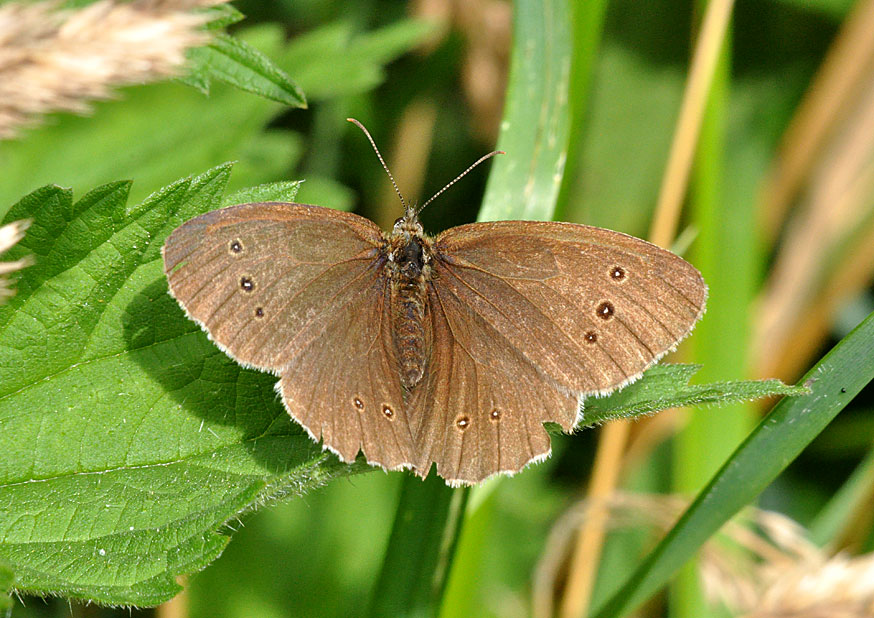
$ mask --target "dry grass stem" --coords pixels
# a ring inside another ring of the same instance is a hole
[[[428,161],[432,148],[438,109],[432,100],[423,98],[414,101],[405,108],[395,131],[389,159],[389,166],[399,187],[407,198],[420,203],[429,197],[421,194]],[[402,208],[393,188],[388,183],[384,183],[378,201],[379,209],[373,219],[382,229],[390,229],[396,220],[402,213]]]
[[[21,240],[25,231],[30,225],[30,221],[16,221],[0,227],[0,254],[4,253]],[[31,260],[27,258],[23,258],[18,260],[10,262],[4,262],[0,261],[0,302],[13,295],[14,290],[6,276],[7,275],[22,269],[31,264]]]
[[[832,557],[807,539],[805,529],[782,514],[750,508],[725,526],[701,548],[699,564],[701,577],[708,597],[712,602],[725,604],[734,614],[752,618],[870,618],[874,615],[874,554],[853,557],[841,554]],[[688,501],[673,496],[617,494],[597,507],[587,499],[568,510],[553,527],[535,574],[533,589],[534,616],[553,616],[555,592],[562,589],[562,576],[567,565],[575,531],[598,510],[606,514],[611,529],[648,527],[661,534],[670,529],[688,505]]]
[[[10,138],[23,126],[33,123],[38,116],[55,111],[87,112],[89,100],[109,98],[112,88],[122,85],[152,81],[178,74],[185,62],[185,50],[206,43],[208,34],[198,29],[206,20],[206,14],[190,12],[192,8],[219,3],[213,0],[141,0],[125,3],[102,0],[78,10],[59,10],[55,2],[28,4],[6,4],[0,7],[0,139]]]
[[[677,126],[675,131],[655,213],[650,232],[650,241],[664,247],[669,247],[675,236],[681,208],[687,191],[688,180],[709,94],[715,73],[720,53],[723,47],[733,7],[733,0],[714,0],[708,3],[693,56],[689,77],[686,85]]]
[[[847,103],[855,98],[859,88],[867,83],[866,74],[870,72],[870,63],[874,55],[874,0],[862,0],[847,19],[785,133],[774,165],[765,184],[762,195],[762,216],[765,232],[770,242],[776,238],[792,203],[803,186],[805,179],[819,157],[824,144]]]
[[[820,152],[810,176],[805,195],[787,228],[778,254],[759,302],[753,350],[757,375],[791,380],[807,363],[827,334],[829,319],[838,302],[867,285],[874,274],[874,261],[846,263],[852,252],[847,249],[857,245],[862,252],[874,242],[874,237],[860,235],[860,230],[874,231],[870,223],[874,207],[871,196],[874,191],[874,63],[869,63],[862,87],[856,88],[856,98],[850,102]],[[847,267],[853,272],[853,286],[847,286]],[[800,328],[807,328],[802,340]]]
[[[630,428],[630,421],[616,421],[606,426],[600,435],[594,466],[594,470],[587,493],[591,508],[585,525],[580,527],[570,561],[567,581],[560,614],[563,618],[574,618],[584,615],[589,605],[597,567],[599,563],[605,528],[607,524],[607,502],[617,487]],[[547,616],[552,614],[534,614],[538,616]]]

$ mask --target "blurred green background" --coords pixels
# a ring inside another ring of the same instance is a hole
[[[46,182],[72,186],[77,196],[100,183],[133,178],[132,204],[177,178],[235,159],[231,189],[277,180],[305,179],[297,201],[353,210],[387,227],[402,210],[366,139],[344,119],[354,115],[369,128],[408,199],[423,201],[497,142],[513,31],[513,5],[503,1],[422,0],[417,2],[284,0],[234,3],[248,18],[232,30],[284,68],[308,96],[309,109],[296,111],[217,83],[208,97],[178,82],[127,88],[86,117],[55,115],[14,141],[0,143],[0,203],[5,207]],[[738,2],[702,135],[683,225],[691,242],[685,254],[702,270],[712,289],[708,313],[684,355],[705,365],[698,380],[780,377],[790,383],[874,308],[870,285],[874,259],[864,248],[874,244],[874,184],[862,184],[855,207],[833,199],[874,162],[874,145],[851,151],[845,137],[869,130],[863,120],[872,103],[864,97],[874,78],[871,68],[854,73],[846,54],[831,59],[852,83],[834,109],[788,199],[771,199],[786,149],[804,148],[793,121],[838,35],[859,19],[868,3],[843,0],[752,0]],[[602,35],[585,59],[593,70],[571,138],[571,159],[561,189],[560,217],[646,237],[671,146],[702,3],[617,1],[606,3]],[[323,489],[230,522],[234,538],[219,561],[189,579],[184,611],[191,617],[358,616],[368,604],[393,523],[402,474],[376,471],[334,482]],[[509,617],[530,615],[536,567],[557,550],[547,540],[560,517],[584,495],[599,435],[593,430],[553,439],[554,457],[513,478],[492,481],[474,491],[442,614]],[[754,405],[697,410],[668,422],[636,424],[623,487],[656,494],[696,491],[747,433],[764,408]],[[764,494],[760,503],[810,525],[871,452],[874,420],[870,387]],[[481,167],[423,212],[423,224],[432,232],[476,219],[488,172]],[[641,539],[619,537],[608,543],[595,596],[602,599],[636,564]],[[14,617],[152,615],[156,610],[115,610],[26,597],[14,610]],[[697,592],[674,591],[646,606],[643,615],[703,616]],[[858,552],[871,550],[873,522],[848,510],[839,537],[825,539]]]

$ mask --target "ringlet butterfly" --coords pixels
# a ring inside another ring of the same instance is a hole
[[[276,387],[290,416],[346,463],[362,452],[369,463],[387,469],[409,468],[423,478],[435,462],[438,474],[452,486],[476,483],[498,473],[512,474],[550,454],[550,439],[542,423],[553,422],[570,432],[578,421],[583,397],[608,393],[633,381],[688,334],[703,313],[707,289],[699,272],[683,259],[652,244],[618,232],[571,223],[528,221],[496,221],[457,226],[432,237],[422,231],[417,209],[407,205],[386,167],[406,211],[388,233],[358,215],[312,205],[267,202],[236,205],[201,215],[181,225],[168,238],[162,250],[170,293],[221,349],[242,365],[273,373],[280,378]],[[374,141],[362,124],[350,119],[364,131],[385,168]]]

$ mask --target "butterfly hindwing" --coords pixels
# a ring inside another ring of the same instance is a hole
[[[335,306],[325,318],[327,325],[323,333],[297,354],[292,362],[282,370],[279,390],[287,410],[316,440],[321,439],[325,445],[347,462],[353,462],[360,448],[369,463],[388,469],[409,467],[413,458],[412,435],[392,343],[387,281],[381,275],[369,278],[370,286],[355,299],[342,306]]]
[[[415,470],[424,477],[434,462],[440,475],[452,485],[477,483],[497,473],[515,473],[528,463],[546,458],[550,451],[550,438],[543,426],[546,421],[556,422],[569,432],[577,417],[577,397],[549,380],[490,324],[444,286],[434,285],[429,290],[429,316],[433,338],[441,343],[433,347],[424,381],[413,391],[409,411],[415,437]]]

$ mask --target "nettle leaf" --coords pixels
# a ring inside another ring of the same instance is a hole
[[[279,181],[281,182],[268,183],[240,190],[225,196],[222,201],[222,207],[227,206],[246,203],[265,202],[273,201],[278,202],[293,202],[303,181]]]
[[[11,592],[14,580],[12,570],[0,561],[0,611],[7,611],[11,609],[12,603],[10,593]]]
[[[299,494],[353,470],[326,453],[289,419],[274,391],[274,376],[243,369],[219,351],[169,297],[159,248],[170,231],[187,219],[220,206],[231,167],[224,164],[201,175],[180,180],[133,207],[125,206],[130,183],[118,182],[98,187],[74,203],[71,190],[49,185],[29,194],[13,207],[5,219],[33,219],[28,235],[10,252],[10,260],[30,253],[35,263],[20,274],[17,295],[0,308],[0,563],[11,571],[12,589],[38,595],[59,594],[111,604],[153,605],[165,600],[180,590],[174,577],[201,569],[221,553],[229,538],[222,525],[243,511],[286,494]],[[251,190],[261,199],[287,199],[292,189],[286,182]]]
[[[689,380],[699,369],[700,365],[680,364],[658,364],[647,370],[640,380],[604,398],[590,398],[585,400],[581,428],[600,424],[610,420],[633,418],[653,414],[662,410],[699,404],[724,404],[751,400],[764,397],[808,394],[810,390],[803,386],[791,386],[775,379],[755,381],[730,381],[705,384],[689,384]]]
[[[207,15],[209,20],[204,27],[207,30],[220,30],[228,27],[245,19],[245,15],[230,4],[219,4],[214,6],[206,7],[202,9]]]
[[[305,94],[288,75],[264,54],[244,41],[223,33],[217,33],[208,45],[188,50],[187,55],[191,65],[190,74],[182,78],[183,81],[207,94],[209,90],[209,83],[212,78],[218,79],[238,88],[296,108],[306,108],[307,104]]]

